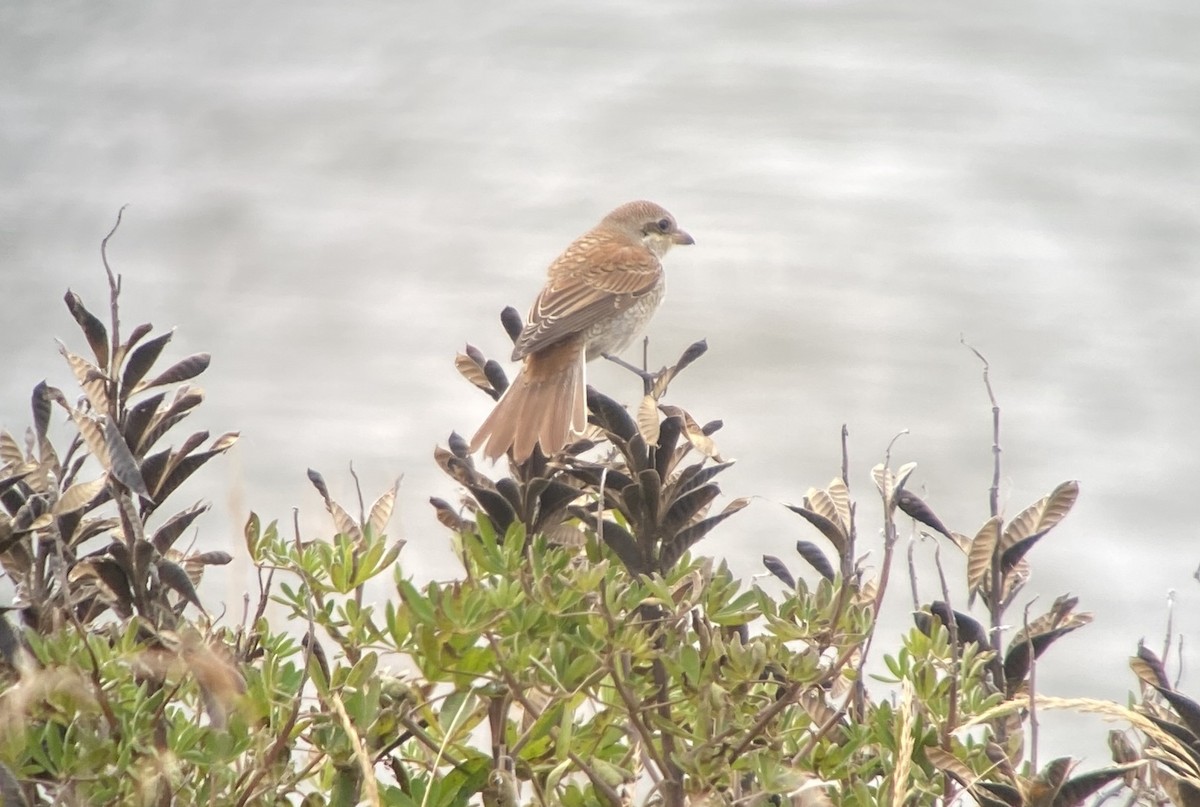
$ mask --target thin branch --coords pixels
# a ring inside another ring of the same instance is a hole
[[[355,483],[355,488],[360,514],[359,521],[360,525],[365,525],[367,520],[362,490],[361,482],[355,470],[352,461],[349,464],[349,472]]]
[[[771,704],[760,711],[751,728],[745,732],[741,742],[726,756],[730,763],[743,753],[778,713],[795,701],[807,686],[819,690],[840,674],[851,657],[858,649],[859,645],[851,643],[815,682],[795,682],[787,687]],[[795,755],[794,759],[800,759],[809,752],[823,733],[821,732],[803,749]],[[838,713],[844,712],[855,693],[852,689]],[[731,735],[732,728],[715,738],[713,742],[723,741]]]
[[[1174,685],[1177,690],[1184,674],[1184,662],[1185,656],[1183,651],[1184,649],[1184,637],[1181,633],[1178,640],[1177,654],[1180,660],[1178,666],[1177,674]]]
[[[121,289],[121,279],[119,275],[114,275],[109,263],[107,255],[107,248],[109,240],[114,236],[121,223],[124,210],[128,207],[128,203],[119,208],[116,220],[113,226],[101,242],[101,256],[108,280],[110,292],[111,340],[110,356],[115,360],[120,346],[119,329],[118,300]]]
[[[355,489],[359,506],[360,517],[359,521],[362,537],[355,547],[354,560],[356,567],[360,559],[360,554],[366,544],[367,521],[361,483],[352,462],[349,462],[349,471],[355,483]],[[365,585],[365,581],[355,587],[354,594],[355,603],[361,614]],[[372,536],[377,540],[379,536]]]
[[[1001,476],[1000,419],[1000,409],[990,381],[990,364],[981,352],[967,342],[964,337],[960,336],[960,343],[973,352],[983,365],[983,381],[992,407],[993,423],[993,444],[992,449],[994,458],[993,473],[993,481],[990,490],[990,513],[993,517],[999,514],[999,488]]]
[[[1161,657],[1161,661],[1165,668],[1167,663],[1171,646],[1171,639],[1173,632],[1173,620],[1175,601],[1175,590],[1169,590],[1167,597],[1167,618],[1166,629]]]
[[[768,706],[761,710],[754,723],[745,733],[744,737],[729,753],[727,758],[731,763],[740,757],[758,737],[775,717],[794,702],[807,684],[802,681],[798,681],[791,684]]]
[[[379,807],[381,803],[377,780],[373,768],[373,763],[363,744],[362,740],[346,711],[344,703],[336,691],[330,688],[328,692],[329,701],[336,712],[343,729],[350,742],[354,756],[360,767],[366,792],[366,800],[374,807]]]
[[[842,705],[837,709],[806,739],[804,744],[792,758],[792,763],[799,766],[817,745],[841,720],[845,715],[850,702],[855,693],[851,692],[844,698]]]
[[[664,771],[664,779],[662,783],[664,804],[668,807],[674,805],[683,806],[683,771],[675,761],[675,737],[669,729],[664,729],[660,734],[662,745],[662,758],[668,767]],[[656,656],[651,663],[652,674],[657,690],[657,712],[663,726],[672,726],[674,722],[671,712],[668,674],[660,656]],[[661,633],[655,643],[659,650],[663,650],[663,638]]]
[[[1030,762],[1032,770],[1037,771],[1039,767],[1038,762],[1038,749],[1039,723],[1036,702],[1036,673],[1037,661],[1034,650],[1032,634],[1029,625],[1029,610],[1036,600],[1036,596],[1024,607],[1023,618],[1024,637],[1029,656],[1028,691],[1028,707],[1030,738]]]
[[[916,538],[910,536],[908,543],[907,558],[909,573],[910,586],[912,598],[913,610],[920,611],[920,602],[918,590],[918,580],[915,562],[915,552]],[[935,543],[935,552],[936,550],[936,541]]]
[[[601,795],[610,807],[622,807],[623,802],[614,789],[609,785],[582,759],[572,751],[568,750],[568,756],[588,777],[592,784],[595,791]]]
[[[635,698],[623,679],[624,672],[618,672],[619,665],[615,659],[608,659],[606,665],[614,686],[626,708],[631,722],[641,739],[644,748],[647,754],[664,777],[668,768],[653,740],[654,735],[641,716],[642,704]]]
[[[987,603],[990,617],[989,635],[993,652],[992,675],[998,686],[1004,686],[1001,634],[1004,606],[1002,592],[1002,578],[1001,567],[1002,549],[998,541],[991,558],[990,591]],[[1001,460],[1000,433],[1001,411],[990,381],[990,364],[981,352],[968,343],[960,335],[960,342],[971,351],[983,363],[983,380],[992,408],[992,434],[993,476],[989,494],[990,516],[995,517],[999,515],[999,490],[1001,475]],[[1003,723],[1001,724],[1000,739],[1004,739]]]
[[[346,711],[344,703],[337,692],[333,688],[333,682],[331,678],[327,683],[327,698],[337,715],[346,736],[351,745],[352,752],[359,766],[366,792],[366,801],[373,807],[380,807],[381,803],[377,781],[374,771],[374,764],[363,743],[362,739]],[[309,642],[310,649],[315,646],[315,628],[314,603],[309,599],[307,616],[308,633],[314,640]],[[317,696],[323,701],[327,699],[322,695],[318,686]],[[457,713],[448,731],[452,730],[457,720]],[[463,705],[467,702],[464,698]]]
[[[884,552],[877,589],[872,606],[874,615],[881,613],[882,601],[888,585],[894,553],[894,547],[898,537],[894,517],[894,490],[890,496],[887,487],[887,479],[890,474],[890,463],[892,448],[899,438],[908,434],[908,430],[903,430],[894,436],[889,443],[885,452],[883,477],[885,482],[880,492],[884,516]],[[872,645],[875,632],[871,631],[864,643],[859,668],[861,673]],[[860,674],[859,681],[863,680]]]
[[[644,394],[648,394],[652,388],[655,375],[626,361],[615,355],[605,353],[600,355],[605,359],[631,372],[636,375],[642,380],[644,389]]]
[[[304,647],[304,662],[300,680],[290,713],[284,723],[274,731],[276,739],[259,764],[243,773],[235,787],[241,787],[243,781],[247,780],[240,797],[236,803],[237,807],[244,807],[252,798],[261,795],[254,791],[261,780],[271,771],[275,769],[275,763],[289,747],[293,729],[300,713],[303,699],[301,696],[308,683],[310,665],[314,651],[315,642],[307,642]],[[313,763],[322,758],[325,754],[319,753]]]
[[[957,727],[958,718],[957,711],[958,692],[961,668],[959,638],[956,618],[949,587],[940,556],[940,545],[934,540],[934,556],[943,598],[949,613],[949,622],[947,626],[950,638],[952,667],[948,700],[948,716],[942,727],[941,746],[946,751],[951,751],[951,734]],[[947,775],[945,779],[945,792],[944,803],[949,804],[955,800],[955,781]]]

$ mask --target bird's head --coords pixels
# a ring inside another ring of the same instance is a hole
[[[691,235],[679,228],[673,216],[659,205],[646,201],[634,201],[617,208],[605,217],[603,225],[619,230],[630,238],[641,242],[657,256],[663,257],[673,245],[689,245],[695,243]]]

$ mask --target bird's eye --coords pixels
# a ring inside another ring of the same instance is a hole
[[[671,228],[671,221],[667,218],[663,218],[658,221],[656,225],[659,231],[664,233],[668,232]]]

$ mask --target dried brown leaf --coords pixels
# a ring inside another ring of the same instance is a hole
[[[112,465],[105,437],[103,425],[94,418],[77,410],[73,410],[71,414],[74,423],[90,452],[105,470],[112,471]]]
[[[970,538],[960,533],[952,531],[948,537],[952,540],[957,547],[965,554],[969,552],[972,542]]]
[[[931,528],[940,534],[950,537],[951,533],[940,520],[929,505],[916,495],[903,488],[897,488],[894,496],[894,500],[898,508],[905,514],[917,521]]]
[[[462,376],[472,384],[482,390],[489,393],[493,392],[493,386],[486,375],[482,364],[477,362],[467,353],[457,353],[455,360],[455,367]]]
[[[929,746],[924,749],[926,757],[930,763],[940,770],[951,775],[962,786],[969,787],[976,777],[972,769],[950,753],[941,748],[934,746]]]
[[[160,580],[202,611],[205,610],[199,599],[191,579],[182,566],[164,558],[159,558],[155,564]]]
[[[25,460],[24,454],[14,437],[7,431],[0,431],[0,466],[5,467],[21,465]]]
[[[975,591],[981,588],[989,578],[996,547],[999,541],[1001,520],[999,516],[994,516],[984,523],[972,541],[968,555],[967,580],[969,589]]]
[[[809,507],[791,505],[787,505],[788,508],[804,518],[821,532],[834,546],[840,556],[844,555],[848,544],[848,539],[836,522]],[[811,504],[811,500],[806,497],[805,504]]]
[[[86,518],[80,520],[69,537],[68,544],[72,546],[77,546],[104,532],[116,529],[119,525],[119,521],[114,518]]]
[[[108,478],[106,473],[94,481],[74,484],[66,490],[54,505],[52,511],[56,517],[82,509],[104,490],[107,484]]]
[[[233,556],[227,552],[215,550],[205,552],[187,556],[184,562],[189,565],[193,564],[202,566],[211,565],[227,565],[232,562]]]
[[[209,448],[209,452],[220,453],[225,452],[235,444],[240,438],[240,432],[227,432],[216,439]]]
[[[455,509],[446,501],[437,497],[429,497],[430,504],[434,507],[437,520],[442,524],[453,531],[460,532],[470,529],[473,523],[460,517]]]
[[[361,541],[363,537],[360,527],[344,508],[334,500],[330,499],[326,503],[327,509],[331,516],[337,533],[345,536],[355,541]]]
[[[1151,651],[1140,643],[1137,655],[1130,658],[1130,666],[1137,677],[1146,684],[1156,687],[1170,688],[1171,684],[1165,668],[1160,659]]]
[[[1000,547],[1005,550],[1020,541],[1035,534],[1046,532],[1055,526],[1069,513],[1079,494],[1079,485],[1077,481],[1072,480],[1060,484],[1047,496],[1027,508],[1011,521],[1004,530]]]
[[[157,412],[138,441],[135,452],[136,456],[143,456],[168,431],[183,419],[193,409],[204,401],[204,392],[202,388],[186,385],[178,388],[171,402],[164,410]],[[131,444],[130,448],[136,448]]]
[[[715,443],[703,430],[691,415],[681,408],[674,406],[664,405],[660,407],[663,413],[668,417],[677,416],[681,419],[684,425],[683,433],[691,446],[706,456],[717,461],[721,462]]]
[[[706,339],[701,339],[688,346],[671,370],[676,374],[680,372],[707,352],[708,348]]]
[[[795,580],[786,566],[778,557],[764,554],[762,557],[762,562],[765,568],[774,576],[782,582],[789,588],[795,588]]]
[[[106,416],[103,422],[103,433],[111,465],[108,469],[118,481],[127,486],[130,490],[148,500],[153,500],[142,477],[138,463],[127,445],[123,436],[112,420]]]
[[[670,383],[675,377],[678,371],[676,367],[671,367],[663,370],[654,377],[653,383],[649,395],[657,401],[662,399],[666,393]]]
[[[1118,778],[1125,777],[1131,772],[1142,767],[1144,763],[1139,761],[1091,771],[1076,777],[1064,783],[1050,807],[1073,807],[1084,803],[1087,798],[1104,786]]]
[[[396,498],[401,480],[398,477],[392,487],[378,498],[371,507],[367,521],[373,535],[377,537],[383,534],[391,518],[394,508]]]
[[[797,552],[824,578],[832,581],[836,575],[834,568],[825,555],[816,545],[807,541],[799,540],[795,543]]]
[[[160,502],[164,500],[195,472],[212,458],[219,455],[220,451],[204,451],[181,458],[173,454],[170,459],[170,469],[168,473],[164,473],[152,488],[154,492],[155,501]]]
[[[71,352],[63,344],[59,343],[60,352],[66,360],[73,374],[83,390],[94,411],[102,413],[109,411],[109,400],[105,376],[102,371],[90,362]]]
[[[918,465],[910,462],[901,466],[896,472],[892,472],[890,468],[881,463],[874,466],[870,472],[878,490],[883,494],[885,501],[891,504],[896,490],[903,487],[908,478]]]
[[[26,528],[29,532],[34,532],[48,528],[53,522],[54,516],[51,512],[46,512],[36,517]]]
[[[166,344],[170,342],[174,334],[174,329],[146,342],[132,351],[122,373],[121,386],[124,391],[125,395],[129,395],[131,390],[135,389],[159,357]]]
[[[186,357],[180,360],[156,377],[148,381],[140,383],[133,392],[140,392],[146,389],[186,381],[196,377],[204,372],[210,364],[211,356],[207,353],[198,353]]]
[[[65,296],[65,302],[70,312],[83,331],[86,338],[99,366],[104,367],[108,366],[109,348],[107,330],[103,323],[85,307],[79,295],[72,291],[68,290]]]
[[[839,477],[832,480],[826,491],[836,510],[839,525],[845,534],[849,535],[851,524],[851,504],[849,491],[844,481]]]
[[[810,488],[806,493],[803,503],[805,508],[832,522],[844,535],[845,533],[841,526],[838,510],[828,492],[822,489]]]
[[[721,511],[720,516],[727,517],[747,507],[752,502],[752,497],[738,497],[728,503]]]
[[[116,363],[120,364],[120,359],[136,346],[140,341],[143,338],[152,331],[153,327],[150,323],[142,323],[132,329],[126,341],[120,346]]]
[[[36,385],[31,396],[31,405],[34,422],[34,430],[39,442],[39,446],[44,451],[48,444],[45,440],[50,420],[52,388],[43,381]]]
[[[209,504],[198,504],[176,514],[156,530],[151,540],[155,547],[160,553],[164,553],[172,547],[176,541],[197,517],[209,509]]]
[[[680,496],[673,501],[662,519],[662,531],[666,536],[670,537],[688,525],[696,522],[706,511],[711,502],[720,492],[717,484],[707,484]],[[637,489],[635,485],[629,488]]]
[[[1094,615],[1090,612],[1071,613],[1069,609],[1053,608],[1050,611],[1029,622],[1028,628],[1023,627],[1016,632],[1010,641],[1011,645],[1025,643],[1027,635],[1035,637],[1047,634],[1054,630],[1061,628],[1073,630],[1093,622]]]
[[[645,395],[640,403],[637,415],[637,423],[639,432],[648,445],[656,445],[659,439],[660,427],[656,399],[651,395]]]

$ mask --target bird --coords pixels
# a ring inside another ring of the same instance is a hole
[[[544,456],[552,456],[586,428],[585,362],[621,351],[640,333],[662,301],[666,288],[661,260],[673,246],[695,244],[693,237],[678,226],[674,217],[660,205],[647,201],[632,201],[612,210],[593,228],[579,237],[549,266],[547,280],[533,304],[513,347],[512,360],[524,362],[519,372],[471,440],[470,450],[494,461],[509,452],[516,463],[524,463],[539,445]]]

